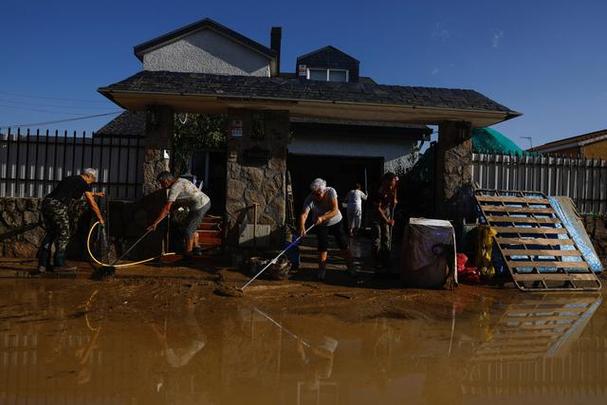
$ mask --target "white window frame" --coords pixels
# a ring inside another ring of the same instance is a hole
[[[334,71],[345,72],[346,74],[346,78],[345,82],[349,82],[349,70],[345,69],[338,69],[328,68],[324,69],[320,68],[306,68],[306,77],[309,81],[310,79],[310,71],[313,70],[325,70],[326,72],[326,80],[324,81],[330,81],[329,79],[330,75],[330,71]]]

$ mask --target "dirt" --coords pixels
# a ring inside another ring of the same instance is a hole
[[[397,280],[372,278],[366,272],[353,281],[338,265],[331,268],[324,283],[316,281],[313,266],[305,266],[293,281],[258,281],[245,290],[242,297],[225,297],[213,293],[218,286],[239,287],[249,278],[222,262],[203,260],[186,267],[152,264],[117,270],[115,277],[101,281],[90,280],[91,266],[80,262],[77,279],[29,278],[33,261],[4,260],[0,269],[0,356],[0,403],[35,402],[43,398],[49,403],[82,403],[89,402],[171,404],[208,403],[311,404],[420,403],[424,404],[505,403],[604,403],[607,398],[607,375],[602,371],[607,363],[607,311],[601,294],[530,294],[507,288],[462,285],[453,291],[401,289]]]

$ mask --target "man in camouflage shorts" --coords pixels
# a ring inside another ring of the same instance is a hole
[[[96,181],[97,172],[93,169],[86,169],[79,175],[65,177],[53,191],[44,198],[41,207],[41,211],[44,222],[46,233],[38,253],[39,264],[37,273],[42,273],[51,270],[50,260],[52,244],[55,244],[54,264],[53,271],[74,271],[75,268],[65,266],[65,253],[70,237],[70,222],[68,211],[70,204],[84,195],[89,206],[97,217],[100,223],[105,223],[94,198],[96,196],[103,197],[104,193],[93,193],[90,185]]]

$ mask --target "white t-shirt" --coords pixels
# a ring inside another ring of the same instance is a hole
[[[199,210],[210,201],[210,198],[196,187],[193,183],[186,179],[180,178],[169,188],[169,194],[167,200],[171,202],[178,202],[186,205],[195,210]]]
[[[351,210],[362,210],[362,200],[366,200],[367,199],[367,195],[363,192],[361,190],[355,189],[350,191],[349,191],[346,198],[348,203],[348,209]]]
[[[337,192],[331,187],[327,187],[323,199],[320,201],[316,201],[313,194],[310,194],[306,199],[304,203],[304,210],[312,212],[314,221],[319,217],[332,210],[333,206],[332,201],[337,199]],[[334,225],[338,223],[342,220],[342,216],[340,211],[338,210],[337,214],[326,222],[323,222],[322,226],[330,226]]]

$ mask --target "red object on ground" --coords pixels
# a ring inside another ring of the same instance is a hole
[[[458,253],[456,256],[457,264],[457,268],[458,274],[462,272],[465,268],[468,261],[468,257],[464,254],[462,253]]]
[[[468,264],[468,257],[462,253],[457,253],[457,264],[458,280],[462,282],[477,284],[480,283],[480,273],[476,267]]]

